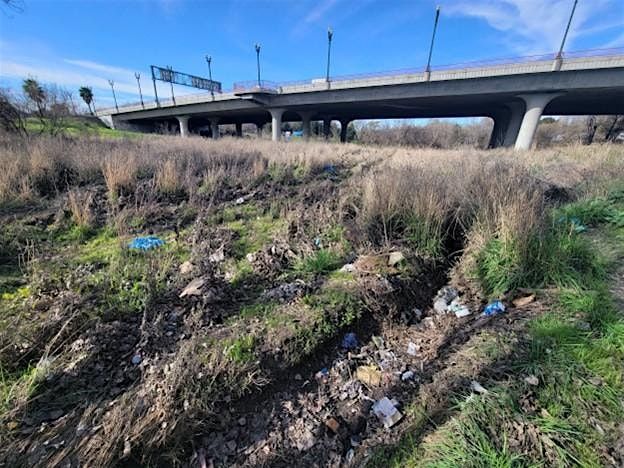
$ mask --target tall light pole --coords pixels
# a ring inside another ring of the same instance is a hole
[[[145,108],[143,99],[142,94],[141,86],[140,81],[140,73],[136,72],[135,73],[135,77],[137,81],[139,93],[140,95],[140,100],[142,108]]]
[[[109,79],[108,82],[111,87],[112,92],[116,109],[118,113],[119,111],[114,88],[114,81]]]
[[[555,61],[553,65],[553,71],[559,71],[562,63],[564,46],[566,41],[575,11],[578,1],[579,0],[574,0],[570,16],[563,36],[560,48],[555,58]]]
[[[257,57],[257,82],[258,88],[261,88],[260,64],[260,59],[259,59],[261,47],[259,43],[255,43],[255,49]]]
[[[205,58],[208,66],[210,85],[210,90],[213,101],[214,99],[214,91],[213,87],[212,78],[211,65],[212,57],[208,55],[205,56]]]
[[[167,68],[169,72],[169,80],[170,82],[171,94],[174,107],[176,104],[174,92],[173,83],[173,78],[174,74],[173,70],[171,66],[168,66]]]
[[[329,83],[330,71],[330,62],[331,46],[333,35],[333,30],[329,27],[327,33],[328,41],[327,62],[326,78],[326,82]]]
[[[439,18],[440,10],[440,6],[436,6],[436,13],[434,22],[434,26],[432,34],[431,42],[429,50],[427,65],[425,71],[425,80],[429,82],[431,69],[430,67],[435,37]]]

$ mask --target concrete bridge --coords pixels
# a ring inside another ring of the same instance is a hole
[[[218,138],[220,124],[235,124],[237,135],[242,136],[242,123],[254,123],[260,129],[270,121],[272,126],[272,140],[280,140],[282,122],[302,122],[304,138],[310,138],[312,121],[323,121],[326,136],[332,120],[340,121],[342,142],[346,140],[346,130],[349,122],[362,119],[474,117],[488,117],[493,119],[494,125],[489,147],[514,146],[517,150],[530,148],[541,115],[581,115],[624,114],[624,48],[568,54],[563,59],[550,56],[532,57],[522,60],[473,63],[468,66],[439,67],[429,72],[411,70],[356,76],[286,83],[256,82],[236,83],[231,91],[213,96],[209,93],[179,96],[173,101],[128,105],[113,109],[98,110],[98,115],[114,127],[154,132],[159,125],[176,125],[183,137],[204,128],[210,128],[213,138]]]

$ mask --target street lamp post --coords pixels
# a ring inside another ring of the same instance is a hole
[[[556,56],[553,64],[552,71],[559,71],[561,67],[563,58],[563,51],[572,21],[578,1],[579,0],[574,0],[570,16],[563,36],[560,48]]]
[[[174,74],[173,70],[171,66],[168,66],[167,68],[169,72],[169,79],[173,104],[175,106],[176,104],[174,92],[173,83],[173,74]]]
[[[114,88],[114,81],[109,79],[108,82],[111,87],[112,92],[116,109],[118,113],[119,111],[118,105],[117,103],[116,96]]]
[[[261,84],[260,65],[260,59],[259,59],[261,47],[259,43],[255,43],[255,49],[257,57],[257,82],[258,88],[261,88]]]
[[[208,55],[205,56],[205,58],[208,66],[210,85],[210,90],[213,101],[214,99],[214,91],[213,87],[212,78],[211,65],[212,57]]]
[[[435,37],[439,18],[440,10],[440,6],[436,6],[436,13],[434,22],[434,26],[432,36],[428,57],[427,65],[425,71],[425,81],[429,81],[430,77],[431,68],[430,67]]]
[[[333,35],[333,30],[329,27],[327,33],[328,41],[327,62],[326,78],[326,82],[329,83],[330,71],[330,62],[331,46]]]
[[[141,86],[140,81],[140,73],[136,72],[135,73],[135,77],[137,81],[140,98],[140,100],[142,108],[145,108],[143,99],[142,94]]]

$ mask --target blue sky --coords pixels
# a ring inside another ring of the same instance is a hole
[[[112,99],[106,79],[114,79],[120,102],[137,100],[134,72],[141,71],[143,91],[147,99],[153,95],[148,65],[170,65],[180,71],[207,76],[205,53],[213,56],[213,75],[227,89],[236,81],[250,80],[256,77],[254,42],[261,43],[262,78],[275,81],[286,81],[322,77],[325,72],[327,27],[333,27],[332,75],[344,75],[386,70],[422,67],[426,62],[435,7],[441,5],[441,16],[432,63],[437,65],[553,52],[558,48],[573,0],[295,0],[239,0],[203,1],[181,0],[18,0],[24,11],[16,12],[3,8],[0,12],[0,86],[17,88],[24,77],[32,76],[47,84],[53,82],[74,91],[83,84],[93,87],[98,105],[109,105]],[[624,0],[579,0],[566,50],[624,47]],[[176,88],[177,94],[199,92],[190,88]],[[168,97],[168,88],[162,84],[158,93]]]

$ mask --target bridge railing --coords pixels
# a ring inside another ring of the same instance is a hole
[[[240,94],[262,92],[279,94],[320,90],[353,86],[369,86],[375,84],[391,84],[395,81],[421,81],[425,74],[425,67],[416,67],[374,72],[334,76],[330,77],[329,82],[324,78],[279,82],[264,80],[254,80],[235,82],[232,89],[212,96],[208,93],[202,93],[178,96],[175,100],[169,99],[160,99],[158,107],[155,102],[146,102],[143,107],[139,102],[119,106],[119,110],[125,112],[196,103],[231,99]],[[536,55],[490,59],[432,66],[430,70],[430,81],[485,76],[492,76],[510,73],[550,72],[552,62],[556,57],[556,53]],[[588,59],[604,58],[607,62],[610,58],[624,56],[624,47],[617,48],[596,49],[566,52],[562,54],[563,64],[562,70],[579,68]],[[98,113],[107,114],[117,113],[115,108],[98,109]]]

